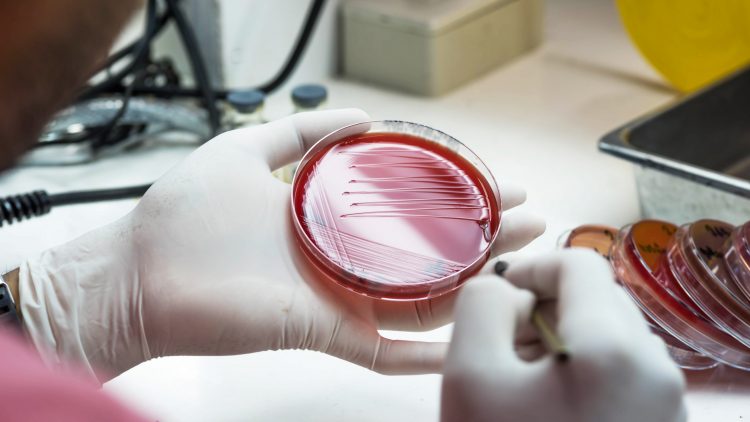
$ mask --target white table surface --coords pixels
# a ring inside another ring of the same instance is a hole
[[[325,81],[330,91],[329,107],[361,107],[375,118],[394,118],[425,123],[456,136],[485,160],[499,181],[512,181],[527,187],[529,197],[525,208],[548,219],[548,232],[514,257],[553,250],[558,236],[565,230],[587,222],[621,226],[640,217],[631,165],[597,152],[596,142],[603,133],[676,97],[634,50],[622,28],[611,0],[549,0],[547,6],[546,41],[541,48],[438,100],[417,98],[341,80]],[[159,421],[249,420],[258,421],[436,421],[438,416],[440,377],[434,376],[386,377],[315,352],[288,351],[219,358],[167,358],[148,362],[109,382],[104,389]],[[138,152],[84,166],[64,168],[28,168],[11,171],[0,177],[0,193],[7,194],[43,188],[53,191],[122,185],[152,181],[188,153],[189,148],[163,148]],[[0,269],[14,268],[23,258],[113,220],[133,209],[134,200],[62,208],[43,218],[0,230]],[[692,421],[734,421],[750,417],[750,375],[724,368],[690,376],[688,404]],[[285,115],[289,106],[286,91],[269,99],[267,114],[271,118]],[[434,340],[448,340],[450,327],[426,333],[387,335]]]

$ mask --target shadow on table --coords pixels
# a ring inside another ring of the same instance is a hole
[[[556,53],[546,53],[545,60],[551,63],[558,64],[578,69],[587,72],[636,84],[649,89],[676,95],[677,91],[664,82],[648,78],[619,68],[615,65],[609,66],[591,61],[587,61],[571,57]]]
[[[418,403],[412,403],[395,400],[392,395],[385,394],[378,397],[376,393],[374,396],[363,396],[363,401],[352,403],[338,402],[334,399],[329,402],[324,402],[303,397],[295,397],[284,403],[267,403],[260,409],[256,409],[248,420],[279,421],[299,421],[303,420],[307,422],[350,421],[365,422],[438,420],[438,409],[426,409],[427,404],[423,401]],[[375,406],[374,403],[381,403]]]
[[[724,365],[721,365],[711,370],[701,371],[685,371],[686,375],[689,391],[703,391],[741,393],[741,394],[750,395],[750,372],[735,369]]]

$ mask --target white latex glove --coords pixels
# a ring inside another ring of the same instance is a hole
[[[76,360],[92,370],[99,367],[114,376],[150,358],[173,355],[227,355],[279,349],[308,349],[324,352],[383,373],[421,373],[441,371],[447,344],[390,340],[379,336],[378,328],[424,329],[448,321],[452,301],[442,298],[433,309],[429,303],[404,302],[395,306],[384,306],[315,278],[309,270],[295,240],[290,211],[290,186],[272,177],[271,170],[296,160],[319,139],[338,128],[370,119],[363,111],[351,109],[300,114],[264,125],[231,131],[214,138],[159,180],[146,194],[131,215],[26,262],[20,270],[21,307],[27,332],[51,366],[64,365],[64,360]],[[503,222],[502,237],[495,250],[499,252],[523,246],[543,231],[543,223],[534,218],[510,212]],[[523,202],[524,192],[512,189],[504,200],[510,206]]]
[[[457,303],[454,334],[445,366],[441,419],[445,422],[509,421],[540,422],[678,422],[686,419],[683,397],[685,385],[683,375],[670,358],[663,342],[652,334],[635,306],[615,283],[608,263],[590,250],[565,250],[535,261],[511,266],[505,275],[510,282],[496,276],[481,276],[467,283]],[[549,354],[535,352],[539,350],[530,343],[530,317],[536,298],[540,301],[556,301],[557,332],[571,354],[567,362],[558,362]]]

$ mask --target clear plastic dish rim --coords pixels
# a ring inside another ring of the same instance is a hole
[[[613,266],[623,265],[627,274],[641,279],[640,284],[650,297],[650,302],[658,306],[658,311],[651,308],[635,289],[631,287],[630,280],[622,280],[626,291],[643,311],[664,330],[688,347],[721,363],[746,371],[750,370],[750,348],[747,354],[735,350],[734,355],[741,354],[745,359],[730,359],[726,357],[731,350],[716,341],[710,336],[673,314],[654,291],[652,285],[658,283],[645,262],[638,256],[638,263],[631,262],[625,249],[628,245],[621,244],[630,237],[631,231],[634,225],[630,224],[622,229],[613,245],[612,254]],[[652,280],[643,280],[641,270],[651,274]],[[674,327],[679,326],[685,328],[684,333]],[[718,346],[724,350],[715,349],[712,345]],[[675,306],[683,306],[676,302]],[[619,271],[615,267],[616,274]],[[637,264],[640,268],[635,268]]]
[[[750,221],[742,225],[737,226],[730,236],[727,249],[724,252],[724,258],[729,273],[747,300],[750,300],[750,245],[748,241],[750,234]]]
[[[713,368],[719,365],[719,362],[712,358],[693,349],[678,338],[672,335],[661,327],[649,316],[652,322],[647,321],[647,323],[654,333],[659,336],[669,336],[672,340],[681,346],[676,346],[665,342],[666,347],[674,360],[681,368],[691,370],[705,370]],[[587,224],[564,232],[558,239],[558,247],[561,248],[571,247],[571,239],[575,234],[585,232],[591,232],[604,230],[611,231],[615,237],[612,241],[612,246],[609,251],[611,261],[612,251],[618,234],[620,230],[614,227],[605,225]],[[621,282],[620,288],[626,289]],[[640,308],[640,303],[633,298]],[[632,293],[628,291],[628,295],[632,297]]]
[[[694,238],[690,233],[691,225],[712,221],[728,224],[717,220],[701,220],[694,223],[681,226],[675,234],[674,241],[667,253],[670,262],[674,261],[676,254],[690,270],[691,274],[686,276],[682,274],[675,277],[678,283],[694,303],[720,327],[728,334],[750,349],[750,320],[738,315],[722,301],[726,300],[731,301],[734,306],[741,307],[746,315],[750,315],[750,305],[744,301],[744,297],[739,298],[725,286],[714,272],[708,266],[701,256]],[[735,321],[728,321],[718,316],[715,307],[719,307],[731,316]],[[703,283],[710,283],[722,292],[723,297],[719,298],[711,289],[705,287]],[[695,283],[701,286],[703,290],[699,290],[685,278],[692,277]],[[731,276],[727,267],[727,275]],[[737,325],[743,327],[738,330]]]
[[[492,246],[497,239],[502,223],[502,201],[496,180],[487,166],[472,150],[452,136],[441,131],[422,124],[400,120],[374,120],[347,125],[322,137],[305,153],[300,161],[292,181],[290,196],[291,200],[291,215],[297,235],[302,240],[303,246],[314,257],[318,264],[327,269],[333,281],[350,291],[376,299],[392,301],[411,301],[423,299],[432,299],[446,294],[459,288],[468,277],[476,272],[488,259]],[[424,289],[415,289],[417,296],[406,294],[400,296],[385,296],[369,293],[363,289],[356,289],[340,275],[334,275],[343,271],[355,278],[359,277],[327,259],[326,255],[310,238],[297,217],[297,208],[295,198],[296,187],[300,177],[312,159],[325,149],[354,135],[369,133],[394,133],[414,136],[447,148],[468,161],[484,178],[492,191],[494,198],[488,198],[496,201],[498,222],[486,249],[470,264],[463,269],[448,276],[433,280],[428,283],[420,283],[413,286],[440,286],[440,290],[434,293],[428,291],[424,293],[424,297],[417,297]],[[424,133],[435,135],[436,139],[419,134]],[[383,130],[373,130],[373,126]],[[404,131],[410,127],[413,131]]]

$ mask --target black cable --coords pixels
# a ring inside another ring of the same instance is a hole
[[[195,88],[170,87],[152,86],[135,86],[133,89],[133,95],[152,95],[159,98],[197,98],[201,96],[201,92]],[[226,99],[229,92],[229,90],[223,89],[214,89],[214,94],[216,98],[222,100]],[[125,91],[124,87],[119,91]]]
[[[117,200],[142,197],[151,185],[146,185],[132,186],[128,187],[97,190],[75,191],[49,195],[50,206],[61,206],[113,200]]]
[[[296,68],[307,46],[318,21],[321,13],[325,5],[325,0],[314,0],[308,10],[304,24],[293,49],[281,71],[269,82],[260,86],[258,89],[268,94],[276,90],[286,81]]]
[[[203,57],[194,32],[191,26],[182,11],[179,7],[178,0],[165,0],[168,6],[169,12],[174,19],[178,31],[188,54],[188,57],[196,84],[202,95],[204,104],[208,114],[209,124],[213,135],[217,134],[220,128],[220,114],[216,102],[216,97],[208,75]]]
[[[51,204],[47,192],[43,191],[35,191],[29,193],[4,197],[0,197],[0,228],[5,224],[11,224],[14,222],[46,214],[51,210]]]
[[[96,73],[101,72],[109,68],[121,60],[135,52],[136,48],[146,39],[146,33],[138,39],[117,51],[108,57],[106,63],[99,68]],[[155,27],[151,36],[151,41],[158,36],[165,27],[170,17],[166,12],[157,19]]]
[[[257,88],[267,94],[272,93],[285,83],[298,66],[304,52],[308,46],[314,30],[319,20],[325,4],[325,0],[313,0],[309,8],[302,28],[292,51],[287,58],[284,65],[274,78],[268,82],[261,85]],[[152,95],[162,98],[199,98],[203,95],[199,89],[193,88],[171,87],[153,87],[135,86],[133,89],[133,95]],[[223,89],[213,89],[215,98],[220,99],[226,99],[229,90]],[[124,92],[126,88],[121,85],[111,88],[110,92]]]
[[[110,142],[111,135],[127,111],[132,97],[132,88],[136,82],[140,79],[143,72],[139,71],[134,78],[133,82],[129,86],[125,93],[122,96],[122,104],[117,111],[104,126],[94,131],[90,136],[94,138],[92,146],[96,149],[97,148],[109,144]]]
[[[75,191],[56,194],[51,194],[42,190],[0,198],[0,227],[24,220],[44,215],[50,212],[53,207],[123,199],[138,198],[144,195],[151,185],[142,185],[129,187],[97,190]]]
[[[219,119],[216,98],[226,98],[227,90],[217,90],[211,87],[195,35],[178,6],[178,0],[166,0],[169,10],[156,20],[156,0],[149,0],[147,16],[147,31],[141,39],[122,49],[108,59],[105,69],[132,53],[133,59],[126,67],[100,84],[90,86],[80,95],[79,100],[92,98],[103,93],[118,92],[124,94],[122,107],[107,126],[113,128],[127,110],[127,103],[132,95],[147,94],[169,97],[202,97],[205,103],[213,131],[218,129]],[[197,85],[197,89],[158,87],[146,87],[136,86],[137,76],[127,88],[121,82],[146,62],[150,54],[150,45],[155,35],[159,33],[170,18],[174,18],[187,51]],[[143,185],[111,189],[76,191],[50,195],[45,191],[37,191],[0,198],[0,226],[49,213],[52,207],[142,197],[151,185]],[[325,0],[314,0],[309,9],[304,24],[293,49],[279,73],[269,82],[260,86],[260,90],[269,93],[279,88],[295,70],[308,44],[325,4]]]
[[[157,27],[160,20],[156,18],[156,0],[150,0],[147,4],[146,21],[146,26],[144,34],[138,42],[133,52],[133,59],[125,66],[116,73],[107,77],[104,81],[86,88],[79,94],[78,101],[81,101],[93,98],[102,94],[117,86],[121,86],[122,81],[129,75],[138,70],[147,60],[150,53],[152,41]]]
[[[111,134],[127,111],[132,95],[132,87],[137,84],[145,72],[145,66],[147,65],[151,55],[151,40],[155,32],[158,23],[156,18],[157,8],[156,0],[149,0],[147,4],[146,15],[146,24],[144,30],[144,35],[139,48],[139,53],[133,59],[132,63],[134,73],[133,78],[126,91],[122,96],[122,104],[119,109],[105,125],[93,133],[94,140],[93,147],[96,148],[105,145],[109,142]]]

